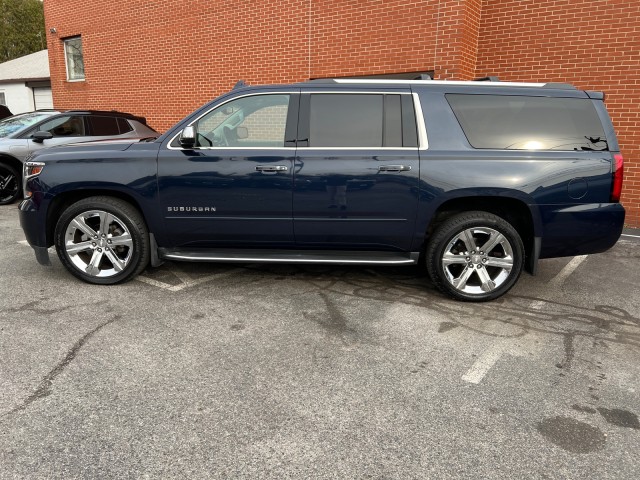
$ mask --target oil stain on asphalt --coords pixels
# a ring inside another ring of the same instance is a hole
[[[605,447],[606,440],[606,436],[599,428],[577,420],[568,417],[556,416],[557,417],[548,418],[539,423],[537,427],[538,432],[543,435],[546,439],[565,450],[574,453],[590,453],[600,450]]]

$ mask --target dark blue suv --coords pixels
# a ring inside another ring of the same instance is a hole
[[[55,148],[36,154],[24,165],[24,200],[20,206],[21,224],[40,264],[48,264],[47,247],[55,244],[59,258],[72,274],[89,283],[108,284],[123,282],[165,259],[191,261],[407,265],[424,262],[436,286],[456,299],[478,301],[494,299],[512,288],[523,268],[534,274],[539,259],[605,251],[616,243],[624,223],[624,208],[618,203],[622,184],[622,158],[602,93],[577,90],[570,85],[485,82],[358,80],[342,79],[286,85],[237,88],[199,109],[158,138],[136,143],[125,142]]]

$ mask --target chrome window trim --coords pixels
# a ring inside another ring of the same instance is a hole
[[[191,126],[212,111],[232,101],[250,96],[282,94],[282,95],[303,94],[361,94],[384,95],[412,95],[413,97],[415,114],[418,133],[418,150],[426,150],[428,147],[428,143],[423,115],[419,98],[417,93],[408,91],[403,92],[383,91],[319,90],[287,91],[256,92],[234,97],[208,110],[187,124],[186,126]],[[170,146],[181,133],[180,129],[167,143],[167,150],[178,150],[182,151],[189,150],[263,150],[270,151],[293,150],[302,149],[306,151],[314,151],[327,150],[331,151],[344,150],[353,150],[368,151],[372,150],[395,151],[415,151],[417,147],[296,147],[283,146],[279,147],[223,147],[219,146],[199,147],[191,149],[185,149],[181,147],[176,147]]]
[[[415,111],[417,128],[418,132],[418,150],[428,150],[428,140],[422,107],[421,106],[421,102],[419,96],[416,92],[413,92],[414,107]]]
[[[332,151],[343,150],[376,151],[380,151],[378,150],[389,151],[416,151],[416,147],[307,147],[303,146],[301,147],[296,147],[300,150],[309,151],[320,151],[327,150]]]
[[[185,126],[191,126],[203,117],[212,111],[232,101],[238,100],[238,99],[252,96],[267,95],[287,95],[300,94],[299,90],[288,90],[284,91],[254,92],[233,97],[207,110]],[[199,147],[192,149],[185,149],[181,147],[175,147],[171,146],[175,139],[182,133],[182,128],[167,142],[167,149],[172,150],[194,150],[224,149],[222,150],[231,149],[250,149],[271,150],[294,149],[297,147],[215,147]]]

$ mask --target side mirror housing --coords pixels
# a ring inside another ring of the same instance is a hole
[[[34,142],[39,143],[43,143],[45,139],[46,140],[53,138],[53,137],[52,133],[45,131],[38,131],[34,133],[33,133],[31,137]]]
[[[196,131],[194,126],[187,126],[182,131],[179,138],[179,142],[182,148],[189,149],[194,149],[196,142]]]

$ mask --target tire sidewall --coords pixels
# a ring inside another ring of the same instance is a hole
[[[522,240],[516,230],[505,220],[492,214],[478,212],[467,214],[469,218],[461,222],[454,222],[459,216],[447,221],[440,227],[444,230],[433,245],[428,245],[426,258],[427,268],[432,279],[441,290],[455,298],[461,300],[480,302],[493,300],[503,295],[514,286],[521,274],[524,264],[524,248]],[[482,227],[494,229],[503,235],[510,243],[513,253],[514,263],[509,275],[502,285],[494,290],[485,294],[469,294],[458,290],[447,280],[442,261],[445,251],[450,243],[461,231],[471,228],[484,228]]]
[[[143,236],[147,232],[141,232],[134,220],[130,217],[133,212],[131,208],[125,208],[118,202],[112,202],[87,199],[80,201],[64,210],[56,225],[54,235],[54,242],[58,256],[63,264],[74,276],[88,283],[105,285],[121,283],[136,275],[141,263],[145,260],[145,245]],[[82,271],[73,263],[64,246],[66,231],[70,223],[77,215],[92,210],[99,210],[107,212],[115,216],[124,223],[131,235],[133,243],[133,251],[131,259],[123,271],[109,277],[98,277],[89,275]],[[146,248],[146,255],[148,258],[148,248]]]
[[[22,180],[21,176],[17,170],[12,166],[4,162],[0,162],[0,168],[5,169],[14,175],[16,179],[17,185],[17,190],[15,196],[8,200],[0,200],[0,205],[9,205],[13,203],[21,197],[22,191]]]

